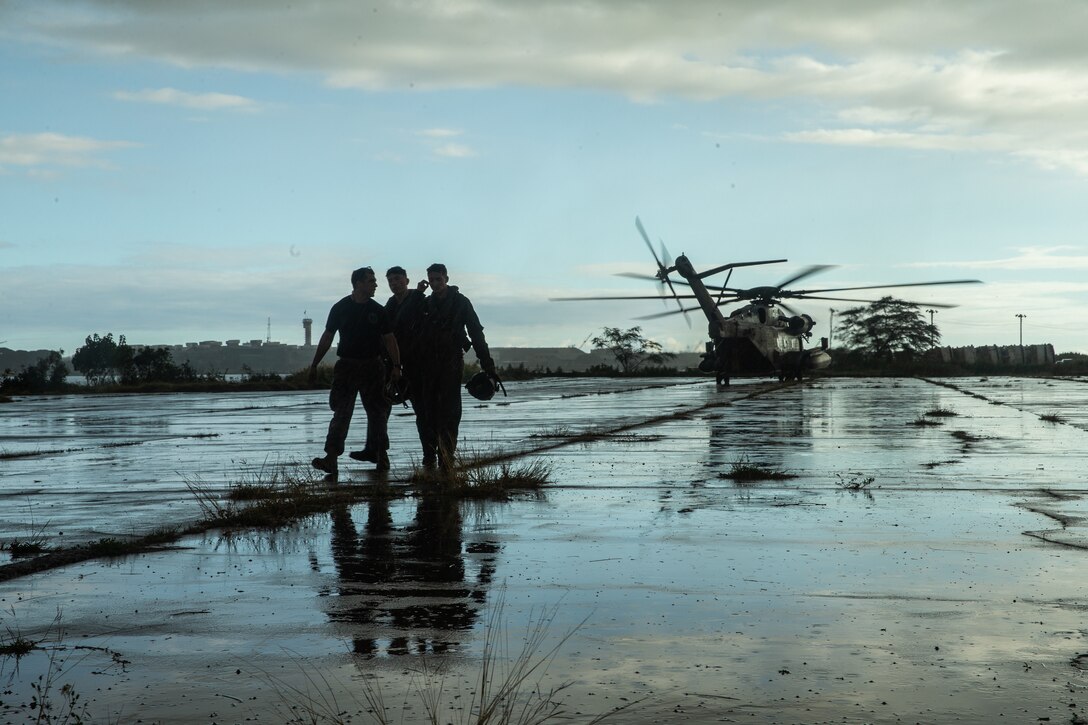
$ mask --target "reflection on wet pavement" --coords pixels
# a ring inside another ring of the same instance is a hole
[[[278,532],[226,532],[186,538],[174,549],[77,565],[0,584],[0,643],[18,633],[44,646],[18,661],[3,659],[0,712],[18,722],[50,655],[65,660],[65,676],[100,719],[137,713],[146,722],[279,722],[272,709],[286,686],[334,690],[352,722],[368,722],[359,683],[379,683],[389,702],[410,702],[394,720],[425,721],[418,695],[407,697],[421,668],[441,665],[447,678],[440,700],[456,722],[477,678],[485,631],[496,626],[515,644],[548,606],[550,642],[575,631],[546,672],[543,687],[573,682],[563,694],[568,712],[589,714],[648,697],[614,721],[877,722],[1067,722],[1088,716],[1082,655],[1088,653],[1085,480],[1088,386],[1079,379],[958,378],[942,380],[828,379],[800,385],[741,384],[722,394],[705,381],[541,381],[508,385],[511,398],[466,407],[465,445],[481,452],[530,451],[553,469],[546,495],[498,504],[454,501],[404,483],[414,452],[411,419],[401,414],[391,422],[395,475],[385,495],[338,508]],[[194,478],[220,488],[267,465],[297,466],[320,447],[327,416],[319,393],[226,396],[112,396],[30,399],[1,410],[0,458],[0,542],[38,531],[51,544],[130,534],[200,515],[185,482]],[[722,475],[741,463],[789,473],[791,478],[738,483]],[[370,480],[366,466],[349,464],[342,486]]]
[[[414,520],[405,524],[394,524],[389,500],[384,498],[354,508],[366,510],[366,521],[362,532],[358,531],[349,507],[339,507],[331,513],[332,554],[339,581],[321,594],[327,597],[328,617],[341,625],[340,632],[352,639],[352,652],[364,656],[445,653],[459,644],[457,633],[473,629],[493,576],[498,543],[484,539],[463,544],[463,525],[459,501],[429,493],[416,499]],[[465,559],[470,556],[475,570],[470,572]]]

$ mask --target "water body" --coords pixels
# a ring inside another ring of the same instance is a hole
[[[2,663],[2,711],[11,722],[27,717],[33,681],[51,668],[81,696],[96,719],[153,722],[283,722],[289,706],[335,699],[343,720],[369,722],[365,690],[380,689],[394,721],[423,722],[422,671],[441,668],[446,678],[436,700],[457,723],[468,708],[489,633],[507,644],[498,654],[513,657],[533,624],[544,622],[544,649],[568,636],[540,680],[544,690],[572,682],[558,697],[576,721],[638,700],[613,722],[1024,722],[1088,717],[1084,665],[1088,651],[1085,515],[1088,385],[1079,379],[964,378],[940,380],[831,379],[786,386],[744,382],[721,394],[706,381],[539,381],[507,385],[511,397],[466,407],[462,445],[481,451],[525,451],[565,435],[658,419],[658,423],[529,455],[552,466],[552,482],[541,496],[496,503],[450,501],[402,482],[417,457],[409,411],[399,410],[391,423],[394,497],[340,508],[279,532],[219,531],[187,538],[177,547],[116,560],[90,562],[0,583],[0,631],[42,641],[43,649]],[[0,460],[0,542],[35,534],[53,545],[131,535],[201,515],[187,483],[222,489],[275,466],[299,469],[320,450],[329,414],[321,393],[31,397],[0,408],[0,452],[34,454]],[[795,476],[744,483],[723,477],[741,464]],[[368,466],[345,462],[341,485],[369,481]]]

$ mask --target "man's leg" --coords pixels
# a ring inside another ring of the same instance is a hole
[[[367,415],[368,426],[367,430],[366,449],[372,453],[378,470],[389,470],[388,448],[389,442],[387,425],[391,410],[391,405],[384,395],[385,373],[384,366],[379,358],[366,365],[362,373],[363,378],[360,385],[360,397]]]
[[[461,379],[463,375],[463,359],[459,356],[451,360],[444,361],[436,376],[438,405],[435,416],[437,429],[439,462],[443,467],[450,468],[454,465],[460,420],[462,414],[461,391]]]
[[[329,405],[334,415],[329,425],[324,448],[326,454],[325,458],[314,458],[313,466],[328,473],[337,473],[337,458],[344,452],[344,445],[354,410],[355,398],[358,393],[357,378],[353,373],[350,363],[344,360],[338,360],[334,367],[333,380],[329,395]]]
[[[385,377],[385,365],[380,359],[361,363],[359,389],[359,395],[367,415],[367,426],[364,449],[349,453],[352,459],[360,461],[379,463],[388,449],[388,423],[392,408],[384,393]]]
[[[422,449],[423,458],[422,462],[425,467],[433,467],[437,462],[438,433],[435,419],[436,409],[436,398],[438,391],[437,383],[438,368],[437,364],[433,363],[421,370],[417,369],[413,383],[414,389],[412,401],[416,414],[416,424]]]

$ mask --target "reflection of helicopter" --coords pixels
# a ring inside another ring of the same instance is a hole
[[[959,280],[801,290],[790,290],[785,287],[831,267],[827,265],[813,265],[774,286],[734,288],[728,286],[733,268],[786,262],[782,259],[724,264],[702,272],[697,271],[683,253],[672,263],[662,242],[659,258],[640,221],[636,217],[636,226],[659,267],[653,276],[622,272],[620,276],[659,282],[677,302],[679,309],[638,318],[649,319],[701,309],[709,323],[709,341],[699,367],[704,373],[714,373],[719,386],[728,385],[731,375],[777,375],[779,380],[800,379],[804,372],[826,368],[831,363],[827,338],[822,338],[820,348],[805,349],[802,341],[810,339],[815,322],[811,317],[791,309],[783,300],[806,299],[858,302],[872,301],[847,298],[819,296],[829,292],[900,287],[976,283],[980,280]],[[564,300],[639,299],[667,299],[664,295],[649,296],[555,298]],[[703,279],[729,270],[722,286],[704,284]],[[744,306],[725,316],[720,307],[746,301]],[[677,294],[674,284],[689,287],[692,294]],[[954,304],[908,303],[949,309]],[[695,299],[699,306],[686,308],[680,300]],[[674,271],[685,281],[673,280],[668,276]]]

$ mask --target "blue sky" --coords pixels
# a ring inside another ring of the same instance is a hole
[[[675,351],[700,346],[706,325],[673,317],[640,323],[634,317],[662,310],[661,303],[554,303],[549,296],[654,293],[654,286],[612,276],[618,271],[653,272],[653,264],[634,226],[635,216],[675,254],[686,253],[698,267],[785,256],[790,263],[735,272],[733,286],[772,285],[811,263],[841,265],[804,283],[809,288],[979,277],[986,285],[891,292],[906,299],[960,304],[935,315],[947,344],[1015,344],[1024,318],[1024,341],[1086,352],[1088,193],[1088,7],[1079,2],[882,3],[878,2],[538,2],[467,0],[360,3],[349,1],[147,3],[141,0],[0,1],[0,346],[74,350],[90,332],[124,334],[134,344],[265,338],[270,317],[273,340],[301,343],[303,314],[322,321],[331,303],[348,292],[351,268],[402,264],[416,280],[431,261],[443,261],[481,315],[492,346],[580,345],[604,326],[635,326]],[[829,302],[794,305],[816,318],[818,336],[827,332]]]

